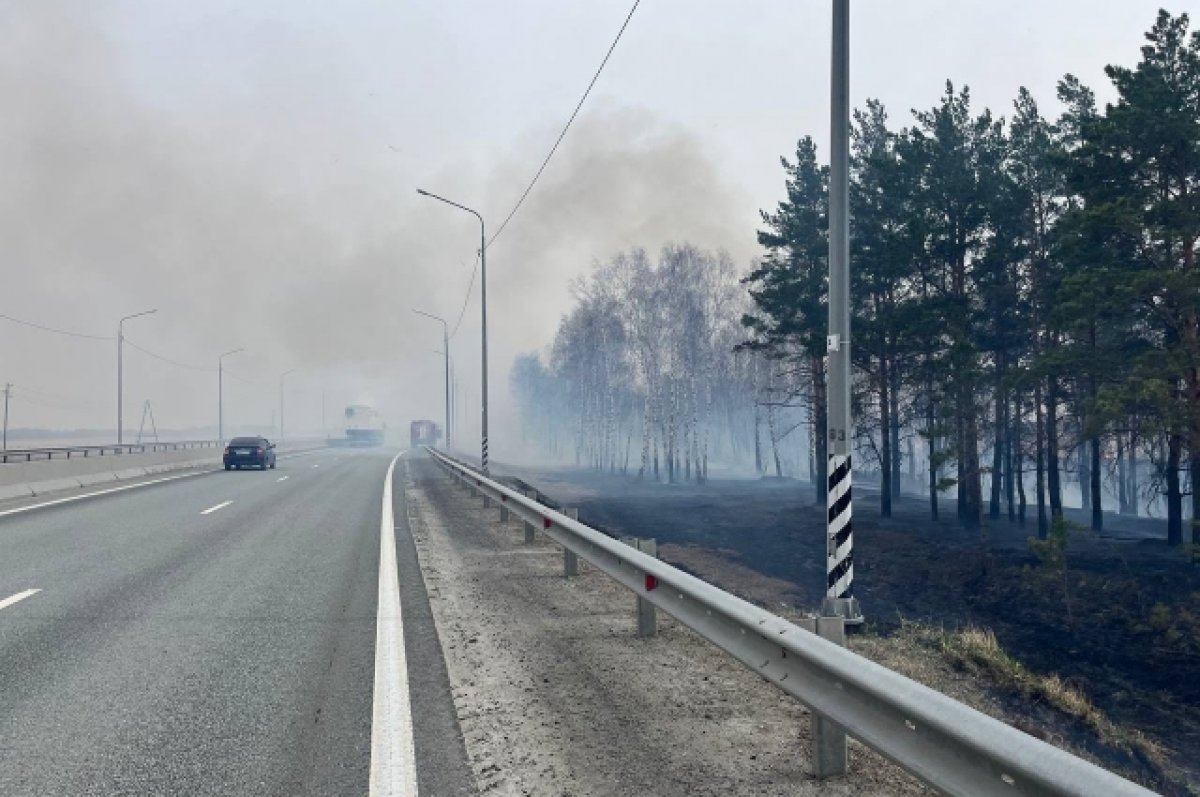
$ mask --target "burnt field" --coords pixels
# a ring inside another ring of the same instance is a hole
[[[888,637],[910,620],[945,629],[990,628],[1005,651],[1035,674],[1056,674],[1081,691],[1117,724],[1146,735],[1195,783],[1200,742],[1200,563],[1156,538],[1154,521],[1107,516],[1103,535],[1072,527],[1062,560],[1032,551],[1028,539],[1037,529],[1001,519],[971,531],[951,520],[929,521],[927,501],[907,498],[895,505],[893,518],[880,518],[877,494],[866,488],[855,495],[855,593],[862,602],[868,631]],[[808,484],[785,480],[717,480],[703,486],[640,483],[621,476],[570,469],[498,468],[497,473],[519,477],[560,504],[579,507],[581,520],[606,531],[658,538],[663,558],[773,610],[813,610],[820,604],[824,582],[824,509],[814,505]],[[953,505],[945,503],[941,515],[953,517]]]

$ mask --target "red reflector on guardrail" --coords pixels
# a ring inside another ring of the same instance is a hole
[[[543,529],[550,529],[552,524],[549,518],[543,518]]]
[[[649,574],[645,574],[645,590],[648,592],[654,590],[658,584],[656,576]]]

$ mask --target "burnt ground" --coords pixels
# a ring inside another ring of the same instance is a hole
[[[1036,674],[1055,673],[1082,691],[1120,727],[1139,731],[1165,748],[1171,768],[1193,784],[1200,782],[1200,562],[1154,538],[1162,522],[1108,515],[1102,536],[1076,528],[1070,532],[1065,567],[1058,569],[1038,561],[1027,540],[1037,529],[1002,519],[970,531],[953,520],[954,504],[943,501],[940,521],[930,521],[927,499],[902,498],[890,519],[880,517],[877,492],[860,491],[854,507],[856,593],[867,616],[867,632],[890,636],[909,620],[952,629],[974,625],[992,629],[1004,650]],[[630,478],[578,469],[507,468],[493,465],[493,472],[519,477],[561,504],[579,507],[581,520],[605,531],[657,537],[664,560],[698,573],[728,590],[777,611],[813,610],[821,602],[824,580],[824,509],[815,506],[810,485],[790,480],[714,480],[705,486],[639,483]],[[1159,782],[1167,793],[1196,793],[1173,777]]]

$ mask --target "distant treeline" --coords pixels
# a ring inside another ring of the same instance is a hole
[[[940,492],[955,488],[959,520],[970,525],[1003,514],[1023,521],[1031,511],[1042,536],[1062,508],[1064,461],[1071,457],[1096,528],[1103,508],[1132,513],[1147,495],[1164,498],[1170,543],[1184,539],[1184,499],[1190,497],[1190,517],[1200,517],[1200,34],[1189,32],[1189,17],[1162,11],[1148,34],[1137,65],[1106,67],[1118,99],[1100,110],[1090,89],[1068,74],[1057,85],[1062,115],[1046,120],[1030,92],[1020,88],[1008,119],[972,108],[969,91],[948,82],[939,103],[897,131],[878,100],[855,112],[852,131],[851,264],[858,466],[880,471],[883,514],[899,491],[903,439],[918,439],[932,513]],[[730,259],[685,245],[667,247],[655,263],[639,250],[617,255],[577,288],[577,304],[562,323],[548,364],[531,354],[518,359],[512,378],[530,436],[554,451],[598,467],[672,479],[705,480],[713,451],[732,461],[754,454],[760,473],[768,466],[762,428],[772,451],[786,434],[780,411],[800,406],[812,449],[810,478],[823,501],[824,464],[828,174],[810,137],[800,139],[793,159],[782,158],[788,198],[762,217],[762,256],[740,283]],[[1117,506],[1106,506],[1104,486],[1115,487]]]

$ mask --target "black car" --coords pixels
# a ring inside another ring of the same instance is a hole
[[[252,466],[264,469],[276,467],[276,458],[275,445],[263,437],[238,437],[231,440],[224,450],[223,459],[225,470]]]

